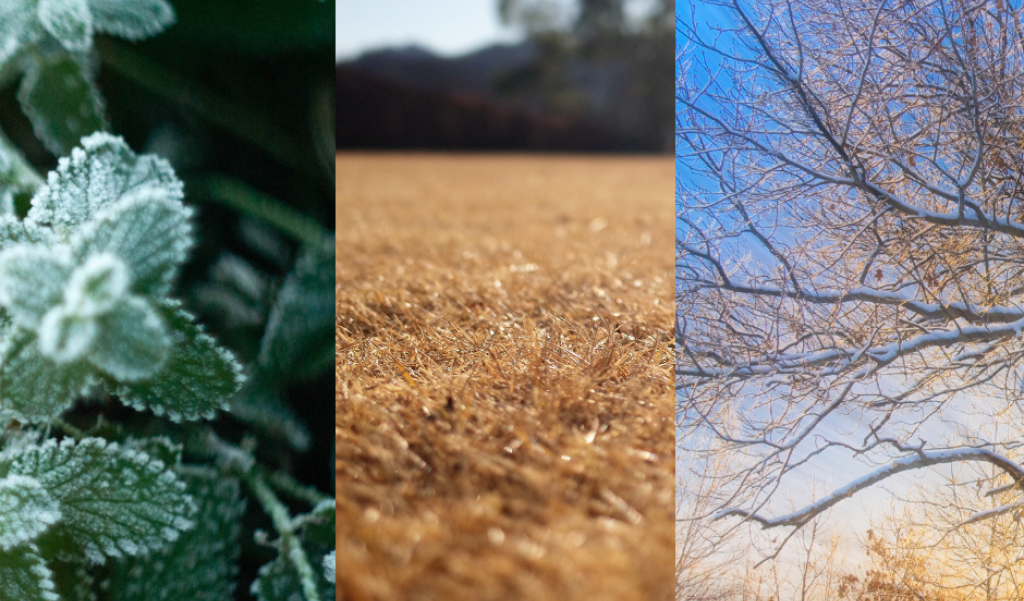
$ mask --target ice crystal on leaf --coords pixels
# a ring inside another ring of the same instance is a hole
[[[67,49],[71,51],[86,51],[92,46],[93,25],[87,0],[39,0],[37,10],[39,21],[43,29],[49,33]]]
[[[175,21],[174,11],[165,0],[2,0],[0,4],[0,72],[15,70],[25,73],[18,98],[36,133],[48,148],[58,154],[74,146],[81,137],[105,127],[104,104],[95,84],[91,55],[94,33],[106,33],[132,40],[142,39],[161,32]]]
[[[82,574],[82,570],[74,564],[63,565],[65,561],[99,563],[111,556],[137,555],[162,550],[193,526],[195,503],[186,490],[186,483],[162,462],[141,451],[97,438],[87,438],[77,442],[70,439],[11,445],[0,456],[0,517],[0,600],[55,601],[59,598],[50,562],[61,564],[62,573]],[[82,593],[89,591],[73,582],[65,584]],[[78,594],[73,598],[88,599],[88,595]]]
[[[196,499],[198,510],[194,519],[196,526],[164,550],[116,563],[108,588],[111,601],[131,601],[144,599],[155,601],[219,601],[231,599],[234,593],[239,549],[238,539],[241,519],[245,506],[239,495],[239,482],[211,468],[188,466],[176,470],[187,483],[189,493]]]
[[[0,599],[26,601],[60,601],[55,589],[53,574],[38,553],[38,549],[33,545],[25,545],[8,552],[0,553]]]
[[[51,498],[39,481],[32,477],[21,475],[11,475],[0,480],[0,514],[5,518],[0,523],[0,551],[7,551],[16,546],[33,540],[49,526],[55,523],[61,516],[57,503]]]
[[[0,221],[0,302],[10,318],[13,329],[0,353],[0,417],[43,422],[64,410],[92,384],[103,383],[125,403],[179,420],[211,416],[240,385],[240,368],[229,353],[215,344],[167,294],[192,242],[190,210],[182,204],[182,186],[167,163],[153,156],[136,156],[121,139],[100,132],[84,139],[68,159],[63,159],[34,198],[26,221]]]
[[[52,439],[20,450],[3,458],[0,463],[8,473],[34,478],[59,507],[60,519],[40,540],[40,545],[46,547],[78,549],[90,562],[101,563],[108,556],[136,555],[165,547],[193,526],[194,503],[185,490],[185,484],[162,462],[143,452],[97,438],[88,438],[77,442],[67,439],[58,443]]]
[[[325,579],[332,583],[335,583],[336,575],[336,552],[334,551],[324,557],[323,566]]]
[[[48,174],[46,185],[40,188],[34,198],[28,216],[30,221],[36,224],[49,226],[58,233],[65,236],[104,207],[136,191],[146,188],[163,192],[169,200],[182,200],[184,188],[168,162],[154,155],[137,156],[120,137],[97,133],[84,138],[68,157],[61,158],[56,169]]]

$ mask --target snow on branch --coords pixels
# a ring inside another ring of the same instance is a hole
[[[795,512],[774,518],[770,518],[740,509],[728,509],[717,513],[716,519],[736,516],[759,523],[764,529],[782,526],[801,526],[845,499],[849,498],[858,492],[899,473],[937,465],[970,461],[987,462],[1004,471],[1019,485],[1024,484],[1024,467],[1001,455],[985,449],[969,448],[960,448],[940,451],[923,451],[895,460],[880,468],[834,491],[825,497]],[[964,523],[969,523],[1009,511],[1010,509],[997,508],[976,514]]]

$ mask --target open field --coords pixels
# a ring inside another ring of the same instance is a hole
[[[666,158],[564,157],[503,155],[341,154],[337,161],[337,419],[338,563],[341,600],[667,600],[673,598],[673,414],[672,373],[673,161]]]

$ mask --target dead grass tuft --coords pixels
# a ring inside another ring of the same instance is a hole
[[[672,158],[616,158],[345,154],[338,157],[337,419],[338,559],[342,600],[635,600],[673,597],[673,433],[671,376],[673,171]]]

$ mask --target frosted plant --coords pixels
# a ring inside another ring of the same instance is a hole
[[[164,547],[192,527],[196,509],[183,481],[161,461],[139,451],[97,438],[86,438],[77,442],[68,438],[60,443],[50,440],[5,452],[0,458],[0,509],[5,517],[0,532],[0,599],[59,599],[47,559],[68,558],[98,564],[106,558],[140,554]]]
[[[1,356],[5,365],[18,367],[0,372],[0,417],[40,423],[57,415],[96,384],[135,408],[147,408],[176,420],[210,417],[240,385],[240,366],[193,322],[193,317],[167,296],[174,275],[191,243],[190,211],[182,205],[182,186],[167,163],[153,156],[137,157],[121,139],[99,132],[84,139],[69,158],[62,159],[33,198],[27,219],[4,218],[4,236],[0,244],[0,302],[10,322]]]
[[[0,131],[0,601],[222,601],[250,592],[263,601],[320,601],[334,598],[334,500],[266,466],[267,461],[287,464],[259,446],[268,438],[302,453],[314,444],[304,422],[277,396],[287,382],[324,373],[333,315],[333,239],[320,225],[282,205],[262,214],[285,218],[273,228],[300,233],[301,248],[294,254],[286,245],[279,266],[295,263],[287,276],[261,274],[240,259],[225,264],[252,276],[246,288],[260,297],[243,319],[229,319],[216,330],[239,352],[237,356],[212,337],[186,307],[188,289],[177,278],[197,242],[194,210],[185,204],[185,187],[168,160],[151,154],[136,154],[122,138],[106,132],[108,121],[95,77],[99,61],[94,34],[105,34],[133,41],[153,36],[176,22],[175,12],[167,0],[0,0],[0,87],[19,82],[18,100],[37,137],[59,160],[44,178],[14,143]],[[269,516],[274,533],[246,531],[251,506]],[[236,345],[232,324],[261,329],[248,345]],[[258,575],[253,582],[236,582],[248,555],[248,562]],[[279,494],[309,509],[294,516]],[[220,439],[216,431],[224,422],[236,443]]]
[[[175,15],[171,6],[163,0],[1,0],[0,5],[0,79],[19,73],[24,73],[18,97],[37,134],[49,149],[59,153],[72,147],[82,135],[104,128],[106,122],[103,101],[95,84],[94,70],[89,52],[92,48],[94,33],[104,33],[132,40],[138,40],[157,34],[174,22]]]

